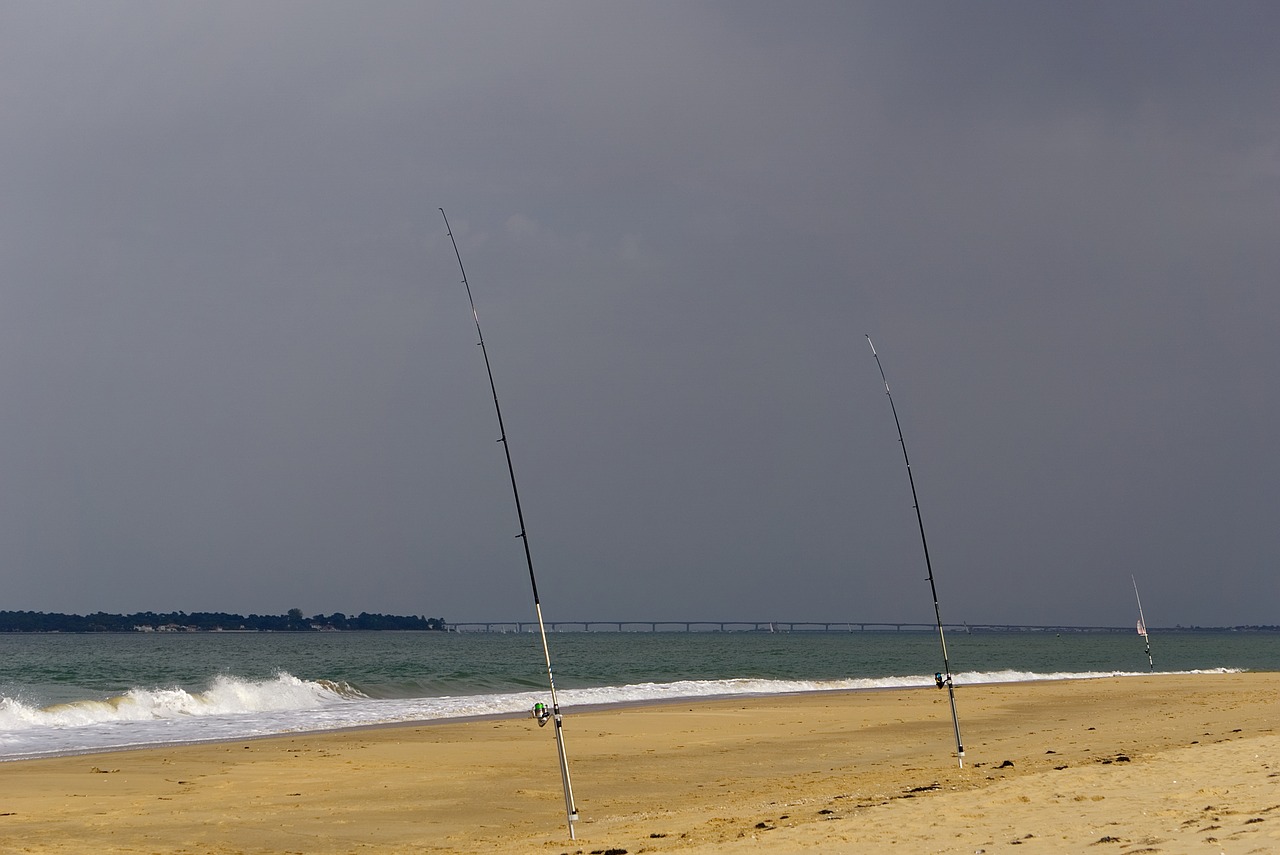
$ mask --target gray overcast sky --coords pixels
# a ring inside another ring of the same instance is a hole
[[[1280,623],[1280,403],[1275,380],[1280,358],[1280,7],[1273,3],[792,2],[0,2],[0,610],[393,611],[462,620],[531,618],[530,591],[481,351],[439,208],[447,210],[471,280],[503,407],[547,619],[932,620],[923,556],[893,419],[865,334],[876,340],[903,421],[946,621],[1124,625],[1134,619],[1133,574],[1151,625]]]

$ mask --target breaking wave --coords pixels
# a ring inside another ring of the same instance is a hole
[[[89,699],[38,707],[7,697],[0,698],[0,731],[45,727],[74,727],[113,722],[131,722],[182,719],[196,717],[313,709],[332,703],[365,697],[346,683],[327,681],[305,681],[283,672],[270,679],[250,680],[227,676],[215,677],[206,691],[190,692],[181,688],[133,688],[120,695],[101,700]]]

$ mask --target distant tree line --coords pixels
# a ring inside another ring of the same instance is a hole
[[[261,631],[284,632],[393,630],[446,630],[446,622],[440,618],[362,613],[351,617],[338,611],[328,616],[320,614],[308,618],[296,607],[283,615],[243,615],[215,612],[142,612],[131,614],[111,614],[100,612],[84,615],[22,611],[0,611],[0,632],[65,632],[70,633],[113,632]]]

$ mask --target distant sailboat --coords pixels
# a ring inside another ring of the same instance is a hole
[[[1151,651],[1148,631],[1146,626],[1135,577],[1131,576],[1135,592],[1139,613],[1139,618],[1136,625],[1137,632],[1144,640],[1146,654],[1148,657],[1150,670],[1154,672],[1154,666]]]

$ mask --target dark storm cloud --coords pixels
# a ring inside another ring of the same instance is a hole
[[[1268,4],[498,4],[6,3],[0,33],[0,229],[0,531],[10,609],[404,611],[461,619],[519,617],[529,612],[527,582],[482,362],[438,206],[448,210],[474,289],[504,408],[544,600],[551,618],[929,619],[927,588],[896,434],[863,332],[876,338],[903,418],[947,620],[1124,624],[1136,574],[1151,623],[1277,623],[1275,396],[1280,140],[1274,10]]]

